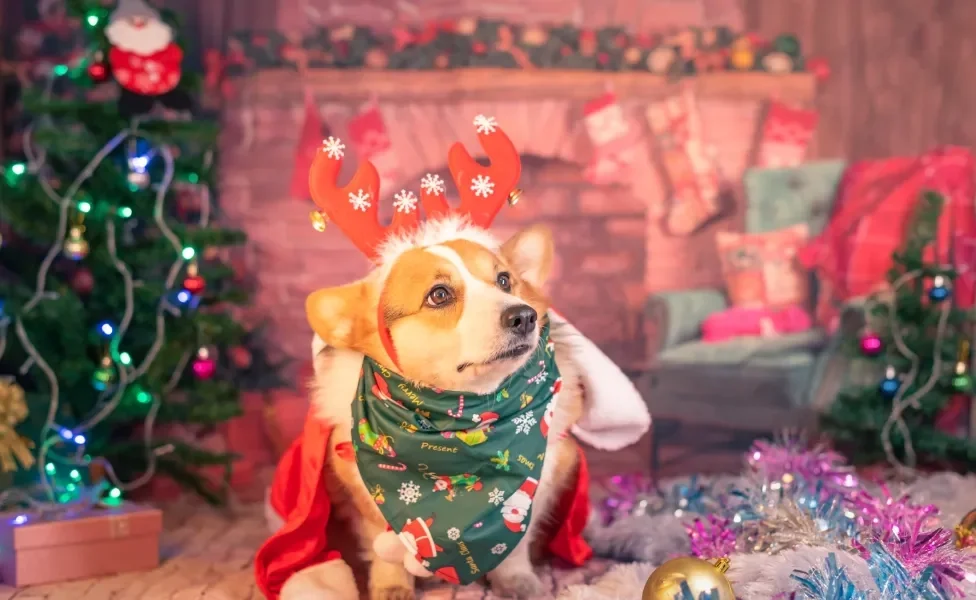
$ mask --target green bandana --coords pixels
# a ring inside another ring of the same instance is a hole
[[[366,357],[357,394],[352,406],[357,465],[383,516],[408,548],[427,569],[450,583],[470,583],[496,567],[519,544],[531,518],[530,508],[542,470],[553,402],[561,384],[547,325],[542,331],[539,346],[525,367],[505,381],[496,393],[471,395],[416,386]]]

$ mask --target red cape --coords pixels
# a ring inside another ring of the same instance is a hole
[[[279,462],[272,485],[270,502],[275,511],[284,518],[285,524],[262,545],[255,556],[255,572],[258,586],[269,600],[277,600],[281,589],[290,576],[310,566],[326,561],[341,558],[338,552],[331,549],[325,534],[331,508],[330,501],[322,477],[329,440],[333,427],[309,415],[302,434],[291,446]],[[549,544],[549,550],[557,557],[575,566],[582,566],[593,553],[581,536],[590,514],[588,487],[588,473],[584,455],[581,450],[576,485],[567,491],[558,507],[560,527]]]

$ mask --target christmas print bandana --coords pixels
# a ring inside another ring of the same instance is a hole
[[[495,393],[472,395],[417,386],[365,357],[357,397],[353,402],[353,437],[359,471],[383,515],[408,549],[430,571],[448,582],[468,584],[494,569],[522,539],[531,518],[531,506],[545,458],[546,441],[555,402],[561,383],[547,324],[543,329],[539,345],[525,367],[510,377]]]

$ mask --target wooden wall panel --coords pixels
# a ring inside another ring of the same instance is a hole
[[[820,156],[841,156],[853,159],[917,153],[942,143],[976,147],[976,120],[972,116],[976,100],[976,83],[971,75],[976,55],[976,38],[972,34],[972,24],[976,22],[976,3],[951,0],[741,0],[746,28],[771,37],[785,31],[796,33],[808,54],[824,56],[831,64],[832,78],[822,86],[817,101],[821,116],[816,150]]]

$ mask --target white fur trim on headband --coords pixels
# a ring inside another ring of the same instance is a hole
[[[497,251],[500,245],[497,239],[488,231],[471,223],[467,217],[459,215],[450,215],[446,217],[434,219],[422,222],[420,226],[405,233],[392,236],[383,242],[378,249],[379,261],[381,265],[391,265],[403,253],[414,248],[432,246],[456,240],[467,240],[478,244],[492,251]]]

